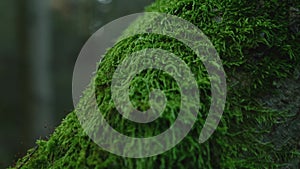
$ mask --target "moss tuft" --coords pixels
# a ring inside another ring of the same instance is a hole
[[[211,138],[203,144],[199,144],[197,139],[204,121],[210,102],[210,83],[204,67],[192,51],[180,42],[161,35],[142,35],[131,37],[122,41],[109,50],[99,68],[95,82],[97,87],[96,92],[99,106],[109,123],[118,130],[127,135],[144,136],[149,136],[157,134],[168,128],[176,118],[179,100],[178,87],[173,79],[161,71],[153,70],[147,70],[136,76],[131,84],[130,97],[134,105],[141,110],[148,109],[148,95],[152,88],[159,88],[165,91],[168,101],[166,109],[158,121],[148,124],[136,124],[124,119],[116,112],[110,96],[110,86],[112,74],[118,64],[127,54],[147,48],[160,48],[171,52],[178,56],[188,64],[196,77],[202,98],[200,116],[194,127],[187,137],[174,148],[158,156],[141,159],[136,159],[119,157],[102,150],[86,136],[77,119],[75,112],[71,112],[64,120],[47,141],[37,140],[37,147],[28,151],[27,155],[18,161],[15,168],[162,168],[268,168],[299,167],[300,157],[299,144],[299,134],[292,136],[288,134],[283,138],[287,142],[278,144],[273,138],[277,138],[276,128],[287,123],[293,125],[291,131],[299,130],[299,122],[291,119],[298,119],[299,109],[296,113],[289,109],[280,109],[273,106],[266,106],[264,99],[277,95],[278,84],[295,75],[300,60],[299,29],[299,17],[300,1],[296,0],[268,0],[253,1],[227,0],[214,1],[210,0],[158,0],[146,9],[146,11],[162,12],[178,16],[191,22],[202,30],[210,39],[221,57],[227,75],[228,91],[227,101],[224,113],[218,128]],[[135,23],[127,32],[145,28],[143,21]],[[88,96],[90,92],[87,88],[86,95]],[[90,98],[86,97],[82,104]]]

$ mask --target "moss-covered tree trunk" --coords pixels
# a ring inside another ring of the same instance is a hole
[[[300,168],[300,132],[300,45],[299,20],[300,0],[284,0],[280,1],[262,0],[258,1],[222,0],[218,1],[206,0],[158,0],[146,9],[147,11],[162,12],[178,16],[189,21],[200,28],[210,39],[221,57],[227,76],[227,101],[223,116],[217,129],[211,138],[203,144],[199,144],[197,139],[204,120],[199,118],[195,126],[186,138],[174,148],[158,156],[139,159],[120,157],[103,150],[98,146],[84,133],[75,113],[71,112],[56,129],[48,140],[38,140],[36,148],[29,150],[27,155],[18,161],[14,168],[161,168]],[[126,124],[137,130],[126,131],[127,127],[119,128],[128,135],[137,136],[148,132],[154,134],[164,131],[174,120],[174,116],[168,115],[176,111],[179,96],[176,92],[167,94],[172,103],[167,105],[161,123],[141,128],[140,124],[132,124],[121,118],[111,104],[110,89],[110,74],[116,62],[132,52],[147,48],[159,48],[170,51],[183,59],[191,68],[194,73],[205,79],[205,69],[202,64],[193,60],[195,54],[188,48],[179,42],[160,35],[139,35],[122,41],[108,51],[105,59],[97,72],[96,85],[96,94],[98,95],[99,107],[105,109],[104,115],[112,125]],[[145,78],[149,86],[167,91],[171,91],[174,81],[163,83],[158,80],[169,79],[161,72],[153,70],[143,72],[137,77],[144,77],[135,81],[130,90],[135,95],[131,98],[137,107],[148,107],[145,101],[150,91],[145,91]],[[209,97],[210,89],[209,84],[203,83],[203,79],[197,79],[201,89],[201,98]],[[209,99],[204,100],[201,112],[204,118],[209,106]],[[130,31],[135,31],[133,26]],[[88,96],[83,98],[89,100]]]

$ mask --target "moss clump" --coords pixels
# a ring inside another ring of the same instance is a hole
[[[181,1],[167,0],[158,0],[146,9],[147,11],[162,12],[178,16],[191,22],[202,30],[210,39],[221,57],[227,76],[228,90],[226,107],[220,123],[216,131],[210,139],[203,144],[198,144],[197,139],[204,121],[209,106],[210,84],[204,67],[191,50],[176,40],[160,35],[140,35],[123,40],[108,51],[104,60],[100,65],[95,83],[98,103],[109,123],[118,130],[127,135],[144,136],[149,136],[157,134],[165,130],[176,119],[180,96],[178,92],[178,87],[173,79],[162,72],[154,70],[144,71],[133,80],[130,90],[132,103],[139,109],[144,110],[149,106],[147,98],[151,88],[159,88],[165,91],[168,101],[165,111],[157,122],[146,124],[136,124],[122,118],[117,112],[113,105],[110,95],[111,72],[115,70],[117,65],[127,54],[147,48],[160,48],[174,53],[187,63],[196,77],[200,89],[202,101],[200,116],[194,127],[187,137],[177,146],[161,155],[142,159],[122,158],[104,151],[88,138],[81,127],[74,112],[70,113],[47,141],[39,140],[37,148],[30,150],[26,156],[18,161],[15,168],[153,168],[268,168],[299,167],[299,135],[294,136],[286,135],[283,139],[288,140],[283,144],[279,144],[272,138],[277,138],[274,128],[290,121],[296,132],[300,124],[292,118],[297,119],[297,113],[284,109],[279,109],[273,106],[266,107],[262,100],[276,94],[274,89],[278,88],[277,84],[292,76],[295,70],[299,70],[300,53],[299,36],[299,17],[300,1],[294,0],[287,1],[265,0],[255,1],[223,0],[219,1],[203,0],[185,0]],[[128,31],[147,28],[140,22],[135,23]],[[91,91],[87,89],[83,103],[88,102]]]

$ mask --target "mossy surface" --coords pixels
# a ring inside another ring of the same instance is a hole
[[[99,106],[108,122],[119,131],[127,135],[140,137],[156,135],[168,128],[176,118],[180,99],[179,90],[174,79],[163,72],[155,70],[145,70],[132,81],[130,89],[130,97],[132,102],[138,109],[143,110],[149,109],[148,100],[149,93],[154,87],[165,91],[168,101],[166,108],[159,120],[149,124],[136,124],[122,118],[115,109],[110,94],[110,87],[112,75],[117,66],[127,54],[147,48],[160,48],[174,53],[187,63],[194,74],[199,86],[201,101],[201,109],[196,123],[192,130],[182,142],[172,149],[158,156],[140,159],[124,158],[109,153],[103,150],[89,139],[80,125],[75,112],[71,112],[56,129],[49,139],[37,141],[37,147],[28,151],[27,155],[18,161],[14,168],[135,168],[143,169],[148,168],[282,168],[286,167],[295,168],[299,167],[300,152],[299,144],[300,136],[296,132],[299,128],[299,119],[300,105],[296,102],[282,102],[286,97],[288,100],[299,99],[296,95],[280,93],[286,91],[293,90],[299,91],[299,77],[297,73],[300,64],[299,17],[300,1],[270,1],[264,0],[258,1],[223,0],[219,1],[205,0],[196,1],[190,0],[177,1],[173,0],[158,0],[146,9],[145,11],[162,12],[178,16],[191,22],[202,30],[210,39],[221,57],[227,77],[227,103],[220,123],[217,129],[210,139],[203,144],[198,144],[198,138],[210,104],[210,82],[205,69],[201,62],[191,50],[178,41],[161,35],[149,34],[138,35],[124,40],[109,49],[104,60],[100,65],[95,82],[97,99]],[[137,29],[146,29],[144,21],[138,21],[126,32],[133,32]],[[81,102],[81,106],[87,106],[91,92],[88,87]],[[292,133],[283,134],[285,128]],[[291,83],[285,84],[290,79]],[[282,107],[276,107],[280,103]]]

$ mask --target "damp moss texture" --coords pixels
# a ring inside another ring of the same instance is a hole
[[[165,111],[157,121],[146,124],[134,123],[123,118],[116,110],[112,101],[110,88],[112,73],[126,56],[133,52],[149,48],[160,48],[173,53],[181,58],[188,65],[195,76],[200,90],[201,104],[197,121],[192,129],[182,142],[170,150],[157,156],[139,159],[120,157],[103,150],[90,139],[84,132],[77,118],[75,110],[65,118],[48,140],[38,140],[35,148],[29,150],[26,156],[19,160],[12,168],[34,169],[39,168],[78,168],[145,169],[155,168],[159,169],[174,168],[178,169],[197,168],[285,168],[300,168],[300,137],[299,133],[300,125],[300,40],[299,26],[300,22],[300,0],[294,0],[219,0],[157,0],[153,4],[147,7],[146,11],[166,13],[180,17],[196,25],[210,39],[220,56],[227,76],[227,100],[223,116],[217,129],[209,140],[202,144],[198,144],[198,138],[210,105],[210,82],[204,66],[191,49],[175,39],[157,34],[147,34],[137,35],[123,40],[107,51],[105,59],[100,64],[95,81],[98,105],[109,124],[117,130],[129,136],[142,137],[147,137],[155,135],[164,131],[173,123],[177,116],[180,103],[180,94],[178,86],[172,77],[162,71],[154,70],[146,70],[137,75],[131,83],[129,96],[134,106],[141,111],[149,109],[148,96],[152,89],[160,89],[164,91],[168,100]],[[88,87],[80,103],[81,106],[88,106],[91,92]],[[137,29],[146,29],[142,21],[138,21],[126,31],[133,32]]]

